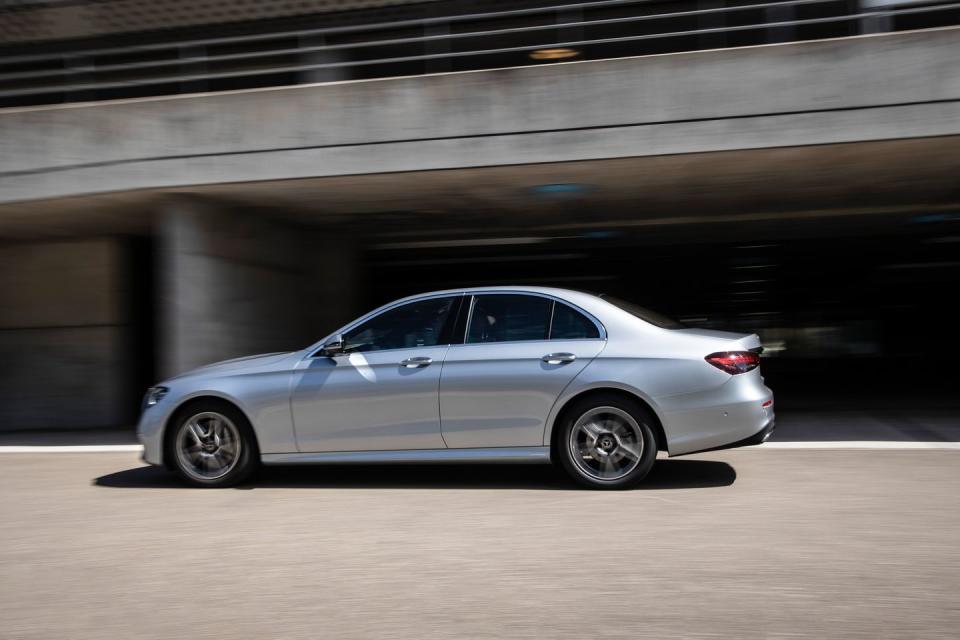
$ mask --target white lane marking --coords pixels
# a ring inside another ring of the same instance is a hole
[[[874,441],[774,441],[765,443],[756,447],[745,447],[745,449],[883,449],[906,450],[929,450],[933,449],[950,450],[960,450],[960,442]]]
[[[122,452],[143,452],[143,446],[138,444],[126,444],[122,445],[81,445],[59,446],[54,445],[48,446],[0,446],[0,453],[99,453]]]
[[[742,447],[743,450],[784,449],[872,449],[901,450],[960,450],[960,442],[925,442],[903,441],[774,441],[755,446]],[[68,445],[0,446],[0,453],[116,453],[120,452],[139,453],[143,451],[143,446],[138,444],[125,444],[121,445]]]

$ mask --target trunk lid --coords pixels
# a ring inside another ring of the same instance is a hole
[[[741,350],[749,351],[761,349],[761,341],[757,335],[707,329],[684,328],[686,329],[674,329],[673,332],[681,334],[729,341],[730,345],[726,350],[730,351]]]

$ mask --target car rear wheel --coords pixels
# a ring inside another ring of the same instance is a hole
[[[621,489],[635,485],[649,473],[656,459],[657,447],[652,425],[654,420],[647,410],[638,403],[622,396],[612,394],[608,396],[593,396],[577,402],[564,415],[556,444],[561,465],[574,480],[587,487],[602,489]]]
[[[171,438],[169,452],[173,466],[180,476],[189,484],[202,487],[224,487],[236,485],[249,477],[256,468],[259,457],[250,425],[242,414],[232,406],[214,402],[193,404],[175,419],[175,430]]]

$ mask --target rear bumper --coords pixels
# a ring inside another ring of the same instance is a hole
[[[775,418],[772,391],[764,385],[758,370],[734,376],[725,384],[704,391],[657,399],[667,442],[669,454],[673,456],[748,445],[763,441],[773,429]]]
[[[690,453],[698,453],[736,448],[761,444],[768,440],[775,430],[775,420],[771,419],[768,423],[761,428],[761,430],[754,434],[738,441],[695,451],[688,452],[683,455]]]

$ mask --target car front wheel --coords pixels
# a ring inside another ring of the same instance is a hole
[[[587,487],[601,489],[621,489],[635,485],[648,474],[656,460],[657,446],[652,426],[653,418],[639,403],[612,393],[608,396],[593,396],[577,402],[564,415],[556,443],[561,466],[575,481]]]
[[[252,430],[242,413],[233,407],[216,403],[201,403],[189,407],[177,416],[169,450],[174,468],[187,483],[202,487],[224,487],[236,485],[249,477],[256,467],[259,458]]]

